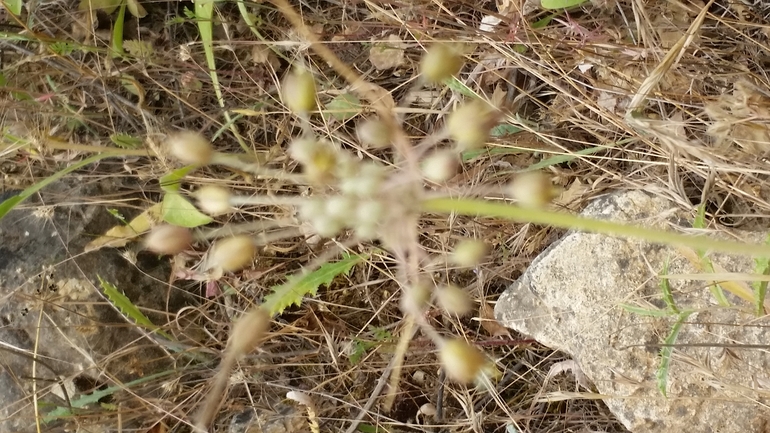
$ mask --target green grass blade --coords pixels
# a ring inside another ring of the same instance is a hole
[[[118,15],[114,24],[112,35],[112,56],[117,57],[124,56],[125,53],[123,47],[124,24],[126,7],[126,3],[125,1],[120,4]]]
[[[670,284],[668,278],[664,278],[668,275],[669,263],[667,258],[664,263],[663,275],[664,277],[660,279],[660,287],[663,295],[663,299],[668,308],[668,310],[674,313],[679,313],[680,311],[676,305],[671,291]]]
[[[169,370],[160,373],[152,374],[118,386],[112,386],[102,390],[98,390],[90,394],[84,395],[71,401],[71,405],[73,409],[82,409],[89,405],[96,404],[102,399],[112,395],[117,392],[145,383],[174,374],[178,374],[178,371],[173,370]],[[58,407],[42,417],[44,423],[49,423],[58,419],[74,416],[75,415],[69,407]]]
[[[15,207],[43,188],[59,180],[68,174],[92,163],[110,156],[116,155],[105,153],[92,156],[70,166],[25,189],[19,194],[3,201],[0,205],[0,219],[7,215]]]
[[[304,297],[309,294],[315,295],[320,286],[330,284],[337,275],[349,273],[352,267],[363,260],[365,256],[357,255],[345,255],[342,260],[334,263],[327,263],[321,266],[315,271],[305,274],[295,275],[288,278],[287,282],[273,288],[273,292],[265,298],[263,305],[270,313],[271,315],[280,314],[287,308],[292,305],[299,305]]]
[[[768,283],[767,281],[755,281],[751,283],[754,290],[755,308],[755,313],[757,316],[761,316],[765,314],[764,304],[765,302]],[[770,275],[770,258],[766,257],[760,257],[755,259],[755,274],[767,276]],[[765,243],[770,245],[770,234],[766,238]]]
[[[672,316],[672,312],[670,311],[658,309],[645,308],[629,304],[620,304],[620,307],[629,312],[635,314],[642,316],[651,317],[668,317]]]
[[[151,331],[155,332],[169,340],[175,341],[174,337],[163,331],[148,318],[133,304],[131,300],[118,290],[117,287],[97,276],[99,280],[104,293],[112,305],[126,317],[138,325]]]
[[[730,307],[730,304],[725,295],[723,288],[718,283],[714,282],[708,287],[711,293],[720,306]],[[702,203],[697,210],[696,216],[693,222],[693,227],[697,229],[706,229],[706,224],[705,211],[706,203]],[[697,249],[696,251],[701,261],[701,265],[706,272],[710,273],[714,273],[713,265],[705,250],[703,249]]]
[[[448,214],[452,213],[470,216],[500,218],[516,221],[604,234],[613,236],[642,239],[652,243],[677,246],[685,246],[696,249],[702,249],[725,253],[752,256],[770,256],[770,245],[746,243],[713,239],[706,236],[685,235],[668,231],[572,215],[559,211],[525,208],[515,205],[472,198],[460,198],[440,197],[423,200],[420,208],[425,212]]]
[[[675,347],[672,345],[674,345],[683,324],[694,311],[690,310],[680,313],[676,321],[664,342],[665,345],[660,350],[661,361],[658,369],[656,373],[657,386],[662,395],[665,397],[667,396],[667,383],[671,360],[671,356]]]

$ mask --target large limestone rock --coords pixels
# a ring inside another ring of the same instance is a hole
[[[677,307],[696,310],[682,325],[671,360],[666,397],[657,389],[656,373],[660,364],[660,349],[675,322],[675,317],[648,317],[626,311],[620,304],[665,309],[659,277],[669,260],[669,275],[700,273],[686,257],[687,251],[601,235],[572,232],[551,246],[536,259],[522,277],[501,296],[495,308],[497,319],[507,326],[529,335],[548,346],[571,354],[599,392],[607,396],[606,405],[631,432],[678,432],[761,433],[770,431],[768,405],[770,394],[770,353],[760,345],[770,345],[770,322],[766,316],[759,318],[751,314],[751,304],[727,294],[734,308],[718,307],[705,282],[682,279],[670,280]],[[693,217],[676,209],[676,205],[639,191],[606,196],[595,201],[584,211],[583,215],[683,231]],[[753,259],[711,254],[712,260],[728,272],[753,272]],[[757,243],[764,241],[765,233],[742,233],[740,239]]]
[[[0,220],[0,432],[35,432],[33,399],[37,398],[40,413],[45,414],[52,406],[66,406],[65,395],[72,399],[90,391],[94,384],[115,385],[103,373],[124,383],[155,372],[172,364],[171,358],[136,331],[108,304],[100,293],[98,276],[118,287],[138,306],[163,312],[168,305],[173,313],[184,297],[166,284],[169,268],[152,255],[140,254],[135,267],[115,249],[105,249],[85,254],[83,246],[118,222],[104,207],[86,204],[114,191],[76,179],[47,187],[42,193],[42,201],[32,200],[24,203]],[[147,313],[158,324],[165,324],[169,317]],[[44,431],[52,431],[53,425],[43,425]],[[35,355],[41,361],[33,369]],[[33,377],[37,378],[36,391],[33,387]],[[0,195],[1,203],[9,194]]]

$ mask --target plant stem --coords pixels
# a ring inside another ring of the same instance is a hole
[[[770,245],[763,245],[721,240],[699,235],[686,235],[659,229],[648,228],[627,224],[589,218],[548,210],[524,208],[508,204],[491,202],[479,199],[442,197],[426,199],[422,203],[422,210],[426,212],[443,213],[453,213],[470,216],[493,217],[502,218],[518,222],[539,224],[562,228],[603,234],[620,237],[641,239],[653,243],[675,246],[686,246],[691,248],[743,255],[767,257],[770,253]]]

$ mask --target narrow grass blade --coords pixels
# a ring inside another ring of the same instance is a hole
[[[768,281],[753,281],[752,286],[754,291],[755,305],[755,314],[758,316],[765,314],[765,307],[764,305],[767,291]],[[770,275],[770,258],[764,257],[755,259],[755,274],[766,276]],[[766,238],[765,243],[770,245],[770,234]]]
[[[676,305],[671,291],[669,280],[668,278],[660,278],[660,286],[662,293],[664,302],[667,304],[668,310],[674,313],[679,313],[680,311]],[[663,275],[665,276],[668,275],[669,263],[667,258],[664,263]]]
[[[124,27],[126,6],[126,2],[122,2],[119,8],[118,16],[115,21],[112,33],[112,57],[119,57],[124,55],[123,43]]]
[[[635,314],[642,316],[651,317],[668,317],[672,315],[672,312],[670,311],[658,309],[645,308],[629,304],[620,304],[620,307],[629,312]]]
[[[731,306],[725,295],[722,286],[715,281],[708,287],[712,295],[718,303],[718,304],[727,307]],[[697,229],[705,229],[706,225],[705,212],[706,203],[702,203],[698,208],[695,220],[693,222],[693,227]],[[697,249],[697,253],[704,270],[709,273],[714,273],[714,267],[712,262],[703,249]]]
[[[674,345],[683,324],[694,311],[690,310],[680,313],[676,321],[664,342],[665,345],[660,350],[661,361],[658,369],[656,373],[657,387],[665,398],[667,395],[667,384],[671,360],[671,356],[675,347]]]
[[[64,169],[29,187],[25,189],[19,194],[3,201],[0,205],[0,219],[7,215],[15,207],[43,188],[59,180],[68,174],[92,163],[110,156],[116,156],[113,154],[98,154],[71,165]]]
[[[117,392],[158,379],[168,376],[179,374],[177,370],[169,370],[143,377],[118,386],[112,386],[105,389],[96,391],[90,394],[84,395],[71,401],[72,409],[81,409],[93,404],[97,403],[102,399],[110,396]],[[75,415],[69,407],[58,407],[42,417],[44,423],[49,423],[58,419],[70,417]]]
[[[613,236],[642,239],[652,243],[675,246],[685,246],[696,249],[703,249],[726,253],[753,256],[770,256],[770,245],[762,245],[713,239],[706,236],[697,236],[674,233],[669,231],[577,216],[558,211],[526,208],[504,203],[472,198],[439,197],[427,199],[422,202],[421,207],[424,212],[443,213],[452,213],[470,216],[500,218],[521,222],[546,225],[555,227],[599,233]]]

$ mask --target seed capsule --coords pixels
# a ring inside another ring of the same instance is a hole
[[[304,114],[316,108],[316,93],[315,82],[311,73],[304,68],[296,67],[294,71],[287,76],[283,83],[282,90],[284,101],[290,110],[299,114]]]
[[[193,237],[189,229],[171,225],[164,224],[156,227],[148,234],[145,240],[145,245],[147,249],[160,254],[169,255],[177,254],[190,247],[193,242]]]
[[[431,46],[422,59],[420,66],[420,71],[423,77],[427,82],[434,83],[440,83],[458,73],[463,64],[463,59],[456,47],[445,44],[438,43]]]
[[[461,106],[449,115],[446,126],[449,133],[452,138],[457,144],[460,151],[473,150],[483,147],[487,142],[491,128],[493,127],[497,117],[497,113],[495,109],[485,102],[479,100],[475,100]]]
[[[253,308],[238,319],[233,327],[229,340],[229,349],[237,356],[245,355],[251,352],[258,346],[269,327],[270,323],[270,315],[262,306]]]
[[[201,209],[206,213],[214,216],[223,214],[229,212],[231,209],[230,200],[231,194],[227,189],[220,187],[211,185],[200,188],[195,194]]]
[[[254,243],[251,237],[247,236],[235,236],[218,241],[210,252],[210,262],[214,267],[218,267],[227,272],[237,271],[246,267],[252,263],[257,251]]]
[[[448,378],[461,383],[469,383],[474,381],[484,366],[486,362],[484,354],[474,347],[462,340],[458,339],[454,339],[442,343],[439,354],[439,359]]]
[[[167,139],[167,145],[172,156],[186,164],[192,164],[205,165],[209,163],[214,155],[214,151],[210,141],[200,134],[192,131],[182,131],[170,135]]]

